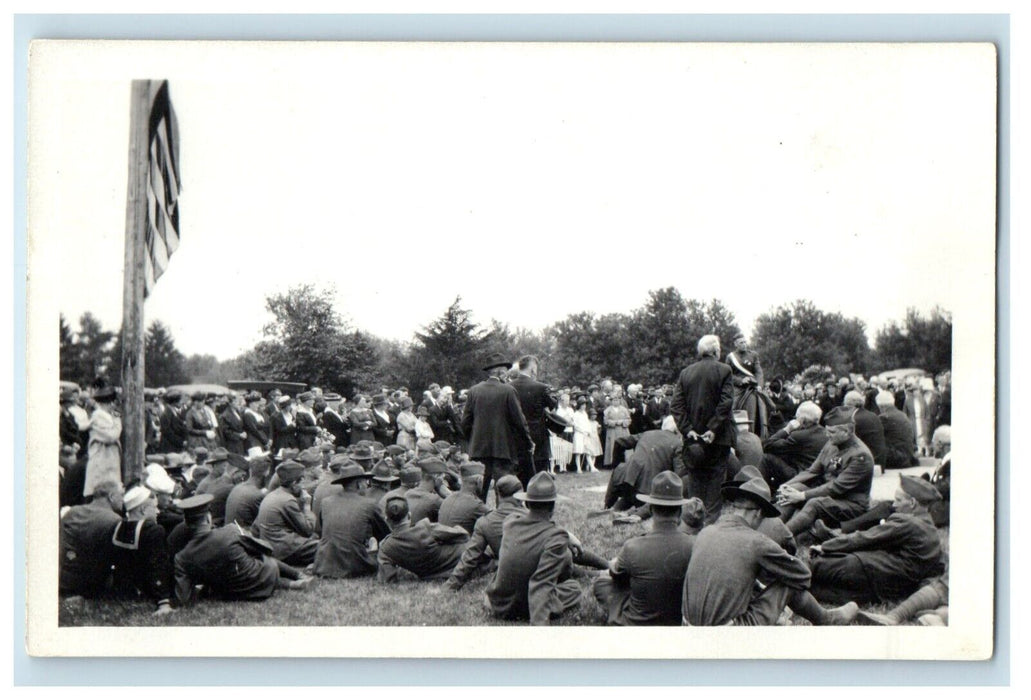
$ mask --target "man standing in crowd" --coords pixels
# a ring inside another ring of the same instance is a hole
[[[296,431],[297,449],[305,450],[315,445],[318,430],[317,421],[314,414],[313,407],[315,398],[313,392],[307,391],[298,395],[294,420]]]
[[[719,337],[707,334],[698,341],[697,351],[700,359],[682,371],[674,389],[671,411],[683,439],[683,459],[685,467],[687,495],[700,497],[707,507],[707,522],[713,522],[719,513],[720,503],[720,485],[724,480],[727,457],[735,444],[736,430],[731,417],[733,398],[732,369],[718,360],[720,349]]]
[[[660,429],[664,418],[671,414],[672,408],[671,402],[667,400],[661,388],[657,388],[652,391],[652,398],[646,403],[644,412],[647,429]]]
[[[211,500],[210,494],[191,497],[180,502],[184,515],[189,541],[175,557],[175,593],[180,606],[189,606],[196,600],[196,585],[203,585],[217,597],[229,600],[263,600],[269,598],[277,588],[303,589],[311,582],[296,569],[273,557],[269,544],[246,533],[235,525],[213,528],[208,507]]]
[[[829,441],[809,469],[800,473],[780,487],[778,503],[783,509],[782,517],[796,539],[800,533],[807,533],[817,519],[822,519],[827,526],[835,527],[842,522],[859,516],[868,509],[874,469],[873,458],[869,450],[854,434],[853,409],[837,407],[824,417]]]
[[[550,436],[545,421],[545,410],[555,410],[557,404],[546,384],[537,381],[538,371],[538,361],[535,356],[527,355],[520,358],[516,364],[519,374],[509,383],[517,392],[522,412],[528,426],[531,439],[535,447],[531,450],[524,444],[519,451],[520,480],[525,484],[536,473],[548,470],[551,457]]]
[[[370,475],[353,461],[340,468],[338,476],[331,483],[342,486],[342,491],[328,496],[321,502],[316,518],[315,531],[321,536],[314,562],[314,573],[319,576],[333,578],[349,578],[375,574],[377,570],[376,553],[369,548],[370,538],[381,542],[391,531],[379,508],[377,502],[365,497],[365,484]]]
[[[440,505],[438,516],[438,522],[445,525],[461,527],[471,534],[477,520],[491,510],[478,498],[481,491],[485,469],[483,465],[477,462],[467,462],[460,465],[461,486],[460,490],[447,496]]]
[[[246,454],[245,443],[247,435],[243,422],[243,396],[233,393],[230,398],[230,402],[221,415],[219,423],[221,438],[226,449],[231,453],[241,455]]]
[[[533,451],[536,447],[521,408],[518,394],[514,388],[502,382],[502,378],[507,374],[510,364],[500,353],[493,353],[482,369],[489,374],[488,379],[470,388],[461,428],[469,443],[468,451],[470,459],[486,465],[481,500],[485,501],[493,481],[507,474],[515,473],[520,447]]]
[[[681,507],[689,501],[683,498],[683,482],[673,473],[666,470],[652,480],[650,494],[641,495],[637,498],[647,504],[652,516],[651,532],[628,539],[610,564],[608,573],[595,580],[593,587],[594,596],[606,612],[609,625],[680,625],[682,618],[682,596],[685,576],[695,537],[678,531],[681,518]]]
[[[631,416],[631,421],[629,429],[631,435],[637,435],[647,430],[645,423],[645,403],[641,396],[641,384],[630,384],[627,388],[627,408]]]
[[[772,491],[776,492],[780,485],[793,478],[801,471],[809,468],[814,462],[827,442],[827,431],[820,423],[822,411],[815,402],[805,401],[796,409],[794,418],[769,438],[763,446],[764,453],[759,469]]]
[[[318,539],[313,536],[315,519],[310,508],[311,497],[301,488],[301,481],[304,474],[304,466],[294,461],[286,461],[277,466],[276,473],[280,483],[279,487],[267,494],[261,503],[253,529],[261,538],[272,545],[272,556],[292,566],[303,567],[313,563],[318,546]]]
[[[879,419],[883,427],[885,442],[885,457],[884,468],[901,469],[915,465],[917,461],[915,457],[916,443],[912,424],[905,415],[895,405],[894,397],[889,391],[880,391],[875,399],[880,410]]]
[[[378,558],[379,564],[378,581],[390,583],[400,581],[404,570],[422,580],[433,580],[446,579],[459,561],[470,535],[462,528],[445,526],[425,519],[413,523],[409,513],[408,502],[403,498],[394,497],[387,500],[384,509],[391,531],[390,535],[380,542]]]
[[[550,473],[542,472],[532,477],[525,491],[515,496],[527,504],[528,510],[525,514],[507,519],[504,523],[497,571],[486,592],[493,616],[510,620],[530,620],[531,625],[549,625],[550,619],[578,607],[582,593],[579,584],[572,577],[571,535],[551,521],[558,495],[554,478]]]

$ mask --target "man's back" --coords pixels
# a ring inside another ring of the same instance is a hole
[[[443,500],[437,493],[426,490],[420,486],[408,490],[404,495],[409,507],[411,520],[416,523],[424,519],[428,519],[433,522],[437,522],[439,518],[439,513],[442,506]]]
[[[694,429],[699,435],[711,430],[715,435],[714,445],[734,445],[735,430],[731,417],[733,398],[732,371],[730,367],[711,357],[704,357],[683,370],[675,387],[672,412],[683,435]]]
[[[806,469],[816,460],[828,439],[826,428],[818,424],[797,429],[790,432],[783,430],[779,431],[766,441],[763,446],[764,453],[774,455],[784,460],[787,464],[796,469]]]
[[[515,461],[518,455],[518,435],[529,439],[529,429],[521,408],[517,392],[511,386],[503,384],[494,377],[476,385],[470,389],[463,419],[463,429],[469,440],[469,456],[473,459],[491,458]]]
[[[633,625],[680,625],[682,617],[682,597],[684,581],[694,542],[695,536],[678,531],[676,522],[665,522],[653,521],[653,531],[627,540],[618,554],[614,578],[619,578],[622,572],[629,580],[630,598],[622,612],[626,622]]]
[[[122,519],[108,507],[96,504],[74,506],[61,518],[60,535],[60,550],[59,585],[61,592],[92,592],[103,586],[115,557],[112,534]]]
[[[676,433],[660,430],[650,430],[640,434],[626,468],[623,480],[632,485],[637,493],[649,493],[652,479],[659,473],[666,470],[675,471],[678,466],[676,458],[679,454],[682,447],[682,439]]]
[[[529,619],[536,624],[546,623],[551,611],[547,609],[549,584],[570,578],[572,563],[568,534],[549,519],[529,513],[509,518],[504,523],[497,573],[486,591],[495,615],[505,619]]]
[[[377,567],[376,556],[368,550],[369,538],[380,540],[389,535],[389,528],[376,502],[353,492],[343,492],[326,497],[322,502],[318,517],[317,528],[320,532],[320,540],[314,563],[314,573],[322,577],[343,578],[374,573]]]
[[[522,411],[536,446],[535,460],[547,459],[550,455],[550,443],[549,436],[545,422],[545,408],[555,408],[557,404],[550,396],[548,386],[526,375],[521,374],[510,382],[510,386],[514,388],[518,396]]]
[[[222,597],[240,600],[259,600],[271,596],[278,580],[278,567],[273,560],[250,552],[243,542],[243,536],[237,526],[231,524],[194,536],[175,557],[177,580],[184,572],[193,584],[203,584],[210,587]]]
[[[855,434],[868,448],[872,454],[875,464],[884,465],[887,451],[884,428],[879,416],[863,408],[858,408],[854,414],[855,428]]]
[[[913,426],[904,413],[892,406],[881,407],[879,418],[883,426],[885,440],[887,448],[901,449],[912,452],[916,447]]]
[[[396,580],[398,568],[407,570],[421,579],[432,579],[447,578],[460,560],[469,535],[465,530],[433,523],[424,519],[410,526],[395,531],[380,543],[379,556],[379,580],[389,582]]]
[[[461,527],[471,534],[477,519],[489,512],[489,507],[481,501],[477,495],[466,491],[462,490],[449,495],[440,505],[437,520],[444,525]]]

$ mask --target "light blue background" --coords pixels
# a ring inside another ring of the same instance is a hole
[[[506,661],[245,659],[37,659],[25,655],[25,551],[25,421],[25,401],[26,143],[26,93],[28,42],[33,39],[174,39],[582,41],[974,41],[995,43],[999,58],[999,96],[998,261],[1009,260],[1009,71],[1010,35],[1008,15],[596,15],[485,15],[479,16],[435,15],[298,15],[16,15],[14,23],[15,78],[14,111],[14,438],[14,682],[18,685],[199,685],[273,683],[431,685],[621,685],[1002,685],[1009,684],[1010,638],[1009,555],[1009,498],[1000,498],[997,507],[996,633],[995,656],[990,662],[667,661]],[[1010,493],[1009,377],[1010,357],[1009,266],[998,265],[998,329],[997,494]]]

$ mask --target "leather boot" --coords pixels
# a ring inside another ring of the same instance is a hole
[[[816,626],[827,626],[834,625],[839,626],[850,625],[856,617],[858,610],[858,605],[852,601],[840,607],[828,609],[822,607],[809,591],[797,591],[789,600],[789,605],[794,613],[806,619]]]
[[[841,533],[830,528],[825,525],[822,519],[816,519],[810,529],[810,535],[815,542],[819,544],[840,535]]]

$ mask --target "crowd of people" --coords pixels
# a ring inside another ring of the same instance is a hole
[[[947,577],[937,526],[948,523],[949,373],[938,376],[938,387],[910,377],[898,382],[852,376],[811,384],[764,379],[759,358],[741,338],[724,358],[717,337],[708,335],[698,343],[699,358],[670,385],[647,387],[604,379],[586,386],[552,387],[538,380],[537,358],[494,355],[484,361],[485,380],[460,392],[435,383],[413,398],[405,386],[346,398],[315,387],[291,397],[279,391],[212,394],[148,391],[145,465],[122,465],[117,389],[61,390],[60,593],[68,597],[121,593],[149,598],[161,616],[206,597],[262,601],[281,588],[306,588],[314,578],[374,577],[386,584],[405,579],[439,580],[455,591],[476,577],[490,576],[485,603],[495,617],[546,625],[593,594],[610,624],[775,624],[794,614],[816,624],[898,624],[915,615],[930,624],[947,622]],[[648,533],[628,539],[611,562],[586,549],[574,533],[553,521],[561,472],[588,472],[611,469],[603,506],[588,517],[611,517],[614,524],[648,521]],[[892,503],[870,503],[871,482],[877,470],[908,467],[933,454],[941,464],[927,479],[903,476]],[[860,613],[859,604],[902,602],[886,616]],[[582,590],[575,567],[600,570],[588,591]]]

